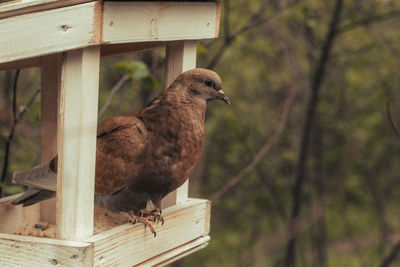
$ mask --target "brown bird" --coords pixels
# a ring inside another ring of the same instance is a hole
[[[112,117],[98,124],[97,140],[95,186],[95,203],[113,212],[127,212],[132,223],[141,222],[149,226],[155,236],[155,232],[150,222],[163,221],[160,210],[153,208],[161,199],[184,183],[191,173],[200,154],[205,134],[205,127],[204,122],[207,102],[218,98],[230,105],[230,100],[221,89],[222,83],[219,75],[210,70],[197,68],[183,73],[165,90],[145,107],[132,113]],[[56,155],[49,163],[38,166],[31,169],[14,173],[13,178],[14,183],[30,186],[27,192],[12,203],[16,204],[31,205],[54,196],[56,189],[58,159]]]

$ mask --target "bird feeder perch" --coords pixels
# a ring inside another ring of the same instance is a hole
[[[181,73],[196,66],[196,40],[216,38],[219,31],[220,4],[215,2],[156,2],[73,0],[20,0],[0,4],[0,70],[33,67],[41,67],[41,162],[48,162],[54,155],[59,154],[56,201],[49,201],[29,207],[13,206],[9,203],[18,196],[0,198],[0,266],[142,266],[165,265],[206,246],[209,240],[210,202],[206,200],[188,198],[188,182],[163,200],[165,225],[155,225],[157,237],[142,225],[123,224],[94,235],[94,184],[100,58],[166,47],[165,88]],[[27,224],[34,224],[40,221],[56,222],[56,239],[14,234],[17,230]]]

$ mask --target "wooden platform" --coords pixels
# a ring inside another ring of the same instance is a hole
[[[21,206],[12,206],[7,202],[0,204],[1,215],[0,228],[0,266],[53,266],[58,264],[68,266],[150,266],[166,264],[207,246],[209,240],[210,202],[206,200],[194,199],[189,199],[183,203],[175,205],[164,210],[165,218],[165,225],[156,225],[155,229],[157,233],[156,237],[141,224],[134,225],[127,223],[95,235],[80,242],[28,236],[14,235],[12,231],[21,226],[21,222],[35,223],[31,220],[39,220],[40,216],[34,212],[35,207],[31,207],[32,211],[29,217],[24,219]]]

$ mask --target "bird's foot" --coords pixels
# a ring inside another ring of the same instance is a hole
[[[152,223],[156,223],[161,222],[161,225],[165,224],[164,223],[164,219],[162,215],[162,213],[160,209],[156,209],[150,212],[141,210],[142,211],[130,211],[128,212],[130,221],[133,225],[137,223],[138,222],[145,224],[144,225],[149,227],[154,236],[155,237],[156,237],[156,233],[153,226],[152,227]]]

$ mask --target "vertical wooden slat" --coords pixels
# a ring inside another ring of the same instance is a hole
[[[63,53],[62,64],[60,107],[60,115],[58,129],[58,157],[57,210],[57,237],[61,239],[80,240],[93,234],[95,160],[96,152],[96,142],[98,95],[100,52],[99,47],[91,47]]]
[[[61,85],[61,54],[54,54],[52,55],[41,57],[41,127],[41,162],[44,163],[50,161],[57,153],[57,122],[59,107],[59,97]],[[55,208],[56,206],[54,198],[41,202],[41,220],[51,223],[55,223]]]
[[[164,84],[166,88],[182,73],[188,70],[192,69],[196,67],[196,49],[197,41],[181,41],[172,43],[167,46],[166,55],[165,80]],[[164,208],[186,200],[188,196],[188,179],[183,185],[173,192],[166,196],[162,202],[162,207]]]

